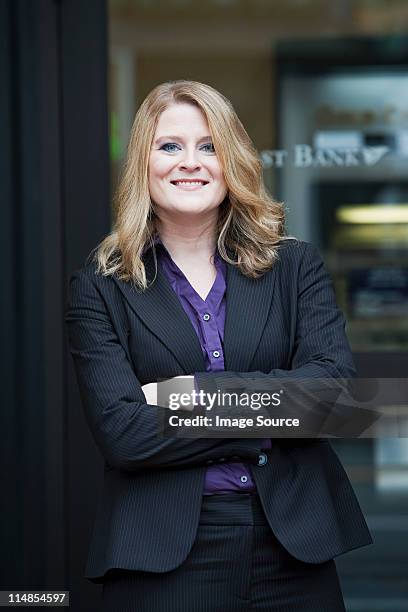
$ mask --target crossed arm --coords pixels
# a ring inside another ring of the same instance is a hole
[[[119,339],[99,289],[86,273],[79,271],[71,277],[66,318],[70,350],[73,357],[80,393],[87,421],[96,443],[107,463],[119,469],[133,471],[148,468],[174,468],[206,465],[209,460],[214,461],[220,458],[256,463],[261,449],[261,439],[203,439],[161,438],[159,434],[159,423],[166,409],[147,403],[142,387]]]
[[[107,462],[115,468],[131,471],[147,468],[173,468],[205,465],[208,460],[215,461],[220,458],[256,463],[262,447],[262,439],[202,439],[161,438],[158,433],[158,423],[166,409],[147,402],[144,392],[114,328],[103,297],[94,281],[82,270],[71,277],[68,309],[66,317],[70,344],[86,418],[96,443]],[[336,304],[330,279],[316,250],[308,244],[298,271],[297,321],[295,347],[290,370],[275,369],[268,372],[240,372],[194,373],[201,388],[226,389],[233,387],[249,391],[262,380],[263,386],[281,377],[291,380],[349,378],[356,375],[344,330],[344,319]],[[313,402],[313,394],[308,398]]]

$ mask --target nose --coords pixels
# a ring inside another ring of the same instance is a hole
[[[201,164],[197,156],[197,152],[195,148],[191,149],[186,147],[184,157],[180,161],[179,168],[185,170],[194,171],[201,168]]]

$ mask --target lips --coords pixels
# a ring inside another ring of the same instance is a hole
[[[206,181],[202,179],[181,179],[177,180],[173,180],[169,182],[175,186],[181,188],[197,188],[205,186],[210,181]]]

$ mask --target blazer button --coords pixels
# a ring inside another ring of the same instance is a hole
[[[219,462],[224,462],[227,460],[225,458],[221,458],[220,457]]]
[[[207,465],[210,465],[214,463],[214,461],[212,460],[207,460]]]
[[[263,466],[267,463],[268,459],[267,455],[265,453],[261,453],[258,457],[258,466]]]

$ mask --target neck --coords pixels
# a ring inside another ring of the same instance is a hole
[[[157,219],[157,229],[163,243],[166,248],[175,261],[188,258],[192,259],[210,260],[216,249],[217,238],[216,233],[216,223],[217,217],[192,223],[190,219],[179,222],[180,221]]]

